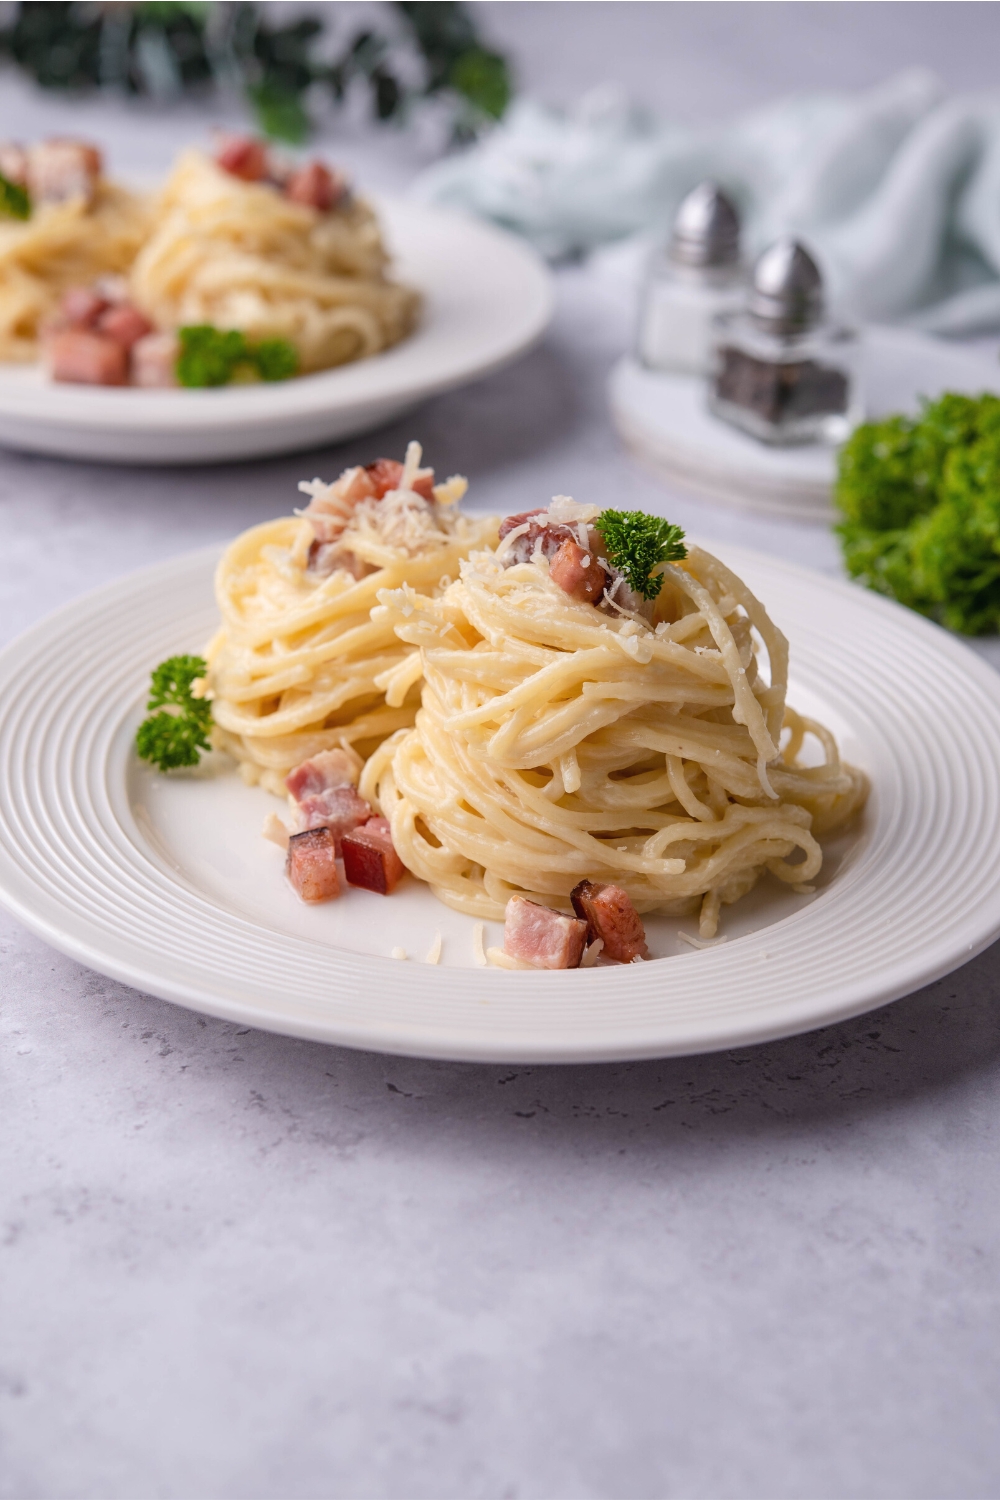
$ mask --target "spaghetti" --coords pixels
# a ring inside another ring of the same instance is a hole
[[[0,221],[0,361],[30,362],[39,356],[39,337],[44,325],[55,318],[63,295],[72,288],[89,285],[103,276],[123,274],[130,268],[148,231],[149,213],[145,199],[99,177],[92,195],[80,192],[58,201],[39,202],[25,222]]]
[[[328,212],[288,196],[266,181],[246,181],[194,149],[182,153],[158,200],[152,234],[133,265],[129,288],[135,305],[162,330],[204,324],[241,331],[251,340],[284,338],[296,347],[302,372],[317,370],[378,353],[406,337],[415,327],[420,307],[419,293],[387,279],[388,258],[374,211],[362,200],[345,193]]]
[[[460,578],[434,598],[406,586],[382,591],[372,622],[420,650],[425,685],[414,727],[396,732],[368,760],[359,789],[391,822],[393,842],[405,864],[449,906],[482,919],[501,919],[513,893],[565,908],[578,881],[612,882],[626,891],[638,911],[699,912],[701,938],[714,937],[721,907],[747,894],[765,870],[793,886],[812,880],[823,862],[817,836],[841,826],[863,802],[868,788],[863,774],[841,763],[831,733],[785,706],[788,645],[748,587],[716,558],[693,546],[682,563],[666,564],[655,605],[646,606],[602,556],[611,583],[596,604],[567,594],[529,519],[514,527],[497,552],[478,551],[462,566]],[[560,499],[552,517],[580,538],[582,589],[600,536],[592,529],[598,510]],[[820,744],[822,764],[806,766],[799,755],[807,735]],[[755,635],[769,655],[770,681],[758,672]]]
[[[410,443],[404,465],[383,459],[367,468],[348,469],[332,486],[316,479],[299,487],[311,497],[305,512],[252,527],[228,546],[216,573],[216,594],[223,624],[208,649],[206,691],[212,702],[216,745],[233,753],[245,778],[283,797],[287,772],[314,754],[337,746],[367,753],[394,731],[413,724],[419,700],[420,656],[397,636],[390,621],[370,618],[380,590],[406,586],[414,598],[428,598],[457,574],[462,559],[496,539],[496,520],[464,516],[456,506],[467,488],[463,478],[434,486],[432,469],[422,469],[420,444]]]

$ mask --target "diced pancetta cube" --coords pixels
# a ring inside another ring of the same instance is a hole
[[[538,549],[550,563],[550,570],[555,581],[574,597],[594,603],[601,595],[609,580],[596,558],[600,539],[596,533],[587,529],[589,551],[580,546],[580,528],[565,523],[549,521],[545,510],[535,510],[506,517],[500,525],[501,560],[506,567],[530,562]],[[554,569],[555,560],[567,543],[571,544],[564,554],[557,573]],[[505,548],[502,544],[510,533],[520,531]],[[583,557],[589,557],[589,562],[584,568]]]
[[[261,181],[268,173],[268,150],[264,143],[252,137],[238,136],[228,136],[221,141],[215,153],[216,164],[224,171],[244,181]]]
[[[507,955],[537,968],[551,970],[578,967],[586,944],[587,926],[585,921],[570,917],[520,896],[511,896],[506,907],[503,950]]]
[[[101,152],[95,147],[82,141],[66,139],[52,139],[29,148],[27,155],[27,185],[32,198],[42,201],[58,201],[77,196],[92,198],[102,166]]]
[[[570,893],[574,911],[587,923],[587,942],[592,943],[598,939],[603,942],[602,955],[617,961],[627,963],[635,959],[648,957],[644,926],[627,893],[620,886],[610,883],[599,883],[583,880]]]
[[[130,356],[131,380],[134,385],[143,388],[167,388],[177,385],[176,368],[179,351],[178,339],[171,333],[149,333],[137,340],[131,347]]]
[[[375,497],[380,499],[391,490],[398,489],[403,473],[403,464],[395,460],[380,457],[363,470],[373,484]],[[414,492],[429,501],[433,500],[433,487],[434,479],[433,470],[426,470],[419,474],[413,485]]]
[[[45,356],[54,381],[109,386],[120,386],[127,384],[128,364],[127,351],[118,343],[93,332],[77,329],[67,329],[53,335],[45,343]]]
[[[60,319],[74,327],[90,329],[94,327],[98,318],[109,306],[107,299],[98,291],[91,287],[72,287],[64,294],[60,303]]]
[[[368,802],[359,796],[353,784],[358,762],[347,750],[335,748],[317,754],[293,769],[286,778],[285,784],[296,806],[296,818],[300,829],[327,827],[333,832],[339,856],[343,836],[367,822],[373,813]]]
[[[304,798],[297,802],[296,813],[298,827],[305,829],[326,827],[333,833],[338,856],[342,853],[342,842],[344,837],[368,822],[373,814],[369,803],[360,796],[352,785],[331,788]]]
[[[287,776],[285,782],[286,789],[296,801],[300,801],[303,797],[319,793],[331,788],[354,784],[359,763],[348,751],[338,748],[320,752],[296,766]]]
[[[313,903],[335,898],[340,894],[340,883],[336,860],[336,852],[333,834],[328,828],[315,828],[290,836],[286,861],[286,874],[295,891],[303,901]]]
[[[604,569],[592,553],[584,551],[575,540],[567,537],[561,544],[550,561],[550,577],[568,595],[579,602],[593,603],[603,595],[608,580]]]
[[[313,160],[294,171],[284,184],[284,191],[289,200],[313,207],[322,212],[329,212],[343,195],[345,185],[343,179],[333,173],[319,160]]]
[[[152,331],[152,324],[140,311],[126,301],[106,307],[97,315],[95,326],[97,332],[121,345],[128,350]]]
[[[363,826],[344,836],[342,845],[345,873],[347,883],[386,895],[390,894],[405,874],[405,868],[393,846],[389,822],[381,817],[373,817]]]

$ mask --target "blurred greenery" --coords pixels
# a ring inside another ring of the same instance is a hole
[[[0,31],[0,52],[44,87],[83,93],[94,89],[164,99],[221,88],[243,92],[262,131],[274,138],[297,144],[307,138],[324,100],[341,105],[353,85],[368,89],[375,119],[403,122],[422,99],[439,98],[452,106],[452,135],[465,139],[503,115],[512,93],[510,70],[503,56],[482,44],[471,7],[454,0],[410,0],[386,6],[388,25],[385,32],[368,29],[336,41],[333,50],[322,45],[333,31],[317,16],[304,16],[284,24],[269,24],[261,6],[245,3],[91,3],[31,0],[15,6],[11,24]],[[336,21],[336,5],[322,7]],[[416,70],[421,75],[418,83],[405,82]]]
[[[948,392],[925,407],[917,419],[898,416],[859,426],[841,450],[835,498],[844,518],[837,527],[848,572],[875,591],[888,595],[959,633],[974,635],[1000,630],[1000,398],[987,392],[977,398]]]

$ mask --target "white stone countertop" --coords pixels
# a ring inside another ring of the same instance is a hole
[[[994,1497],[1000,1489],[1000,1037],[998,949],[879,1013],[792,1040],[717,1056],[601,1067],[478,1067],[355,1053],[232,1027],[137,993],[61,957],[0,912],[3,1049],[2,1222],[0,1260],[0,1496],[10,1499],[481,1497],[487,1500],[666,1497]],[[372,436],[324,452],[219,468],[144,471],[0,453],[0,635],[6,641],[65,600],[138,567],[217,539],[288,508],[299,477],[326,474],[418,436],[438,469],[469,473],[476,505],[507,510],[546,502],[554,491],[662,509],[707,540],[724,536],[834,573],[837,549],[824,529],[754,519],[665,491],[621,454],[603,401],[606,373],[629,339],[629,307],[592,270],[560,271],[558,317],[544,345],[521,363]],[[929,63],[955,88],[993,81],[997,8],[953,5],[480,5],[480,16],[517,56],[526,86],[556,100],[612,76],[652,103],[691,119],[744,107],[789,87],[870,84],[905,63]],[[159,167],[207,117],[54,102],[0,75],[0,135],[74,128],[103,138],[122,167]],[[400,188],[422,160],[419,140],[349,126],[330,145],[372,187]]]

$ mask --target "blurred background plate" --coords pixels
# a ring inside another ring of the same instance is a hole
[[[667,481],[751,511],[825,523],[833,518],[832,489],[837,450],[819,443],[789,448],[768,447],[718,420],[707,409],[703,379],[647,370],[629,355],[617,363],[610,378],[609,395],[614,423],[623,441],[635,456]],[[862,371],[866,415],[875,420],[899,411],[917,413],[921,398],[933,399],[948,390],[977,395],[987,390],[1000,392],[1000,366],[994,358],[913,331],[874,326],[864,333]]]
[[[377,201],[395,277],[417,287],[425,297],[424,319],[414,335],[381,355],[279,384],[188,391],[100,388],[49,383],[36,366],[0,365],[0,443],[33,452],[122,463],[185,464],[244,459],[332,443],[384,424],[431,396],[486,375],[520,356],[540,338],[550,320],[553,302],[551,275],[542,260],[525,242],[497,228],[457,213],[390,199]]]

